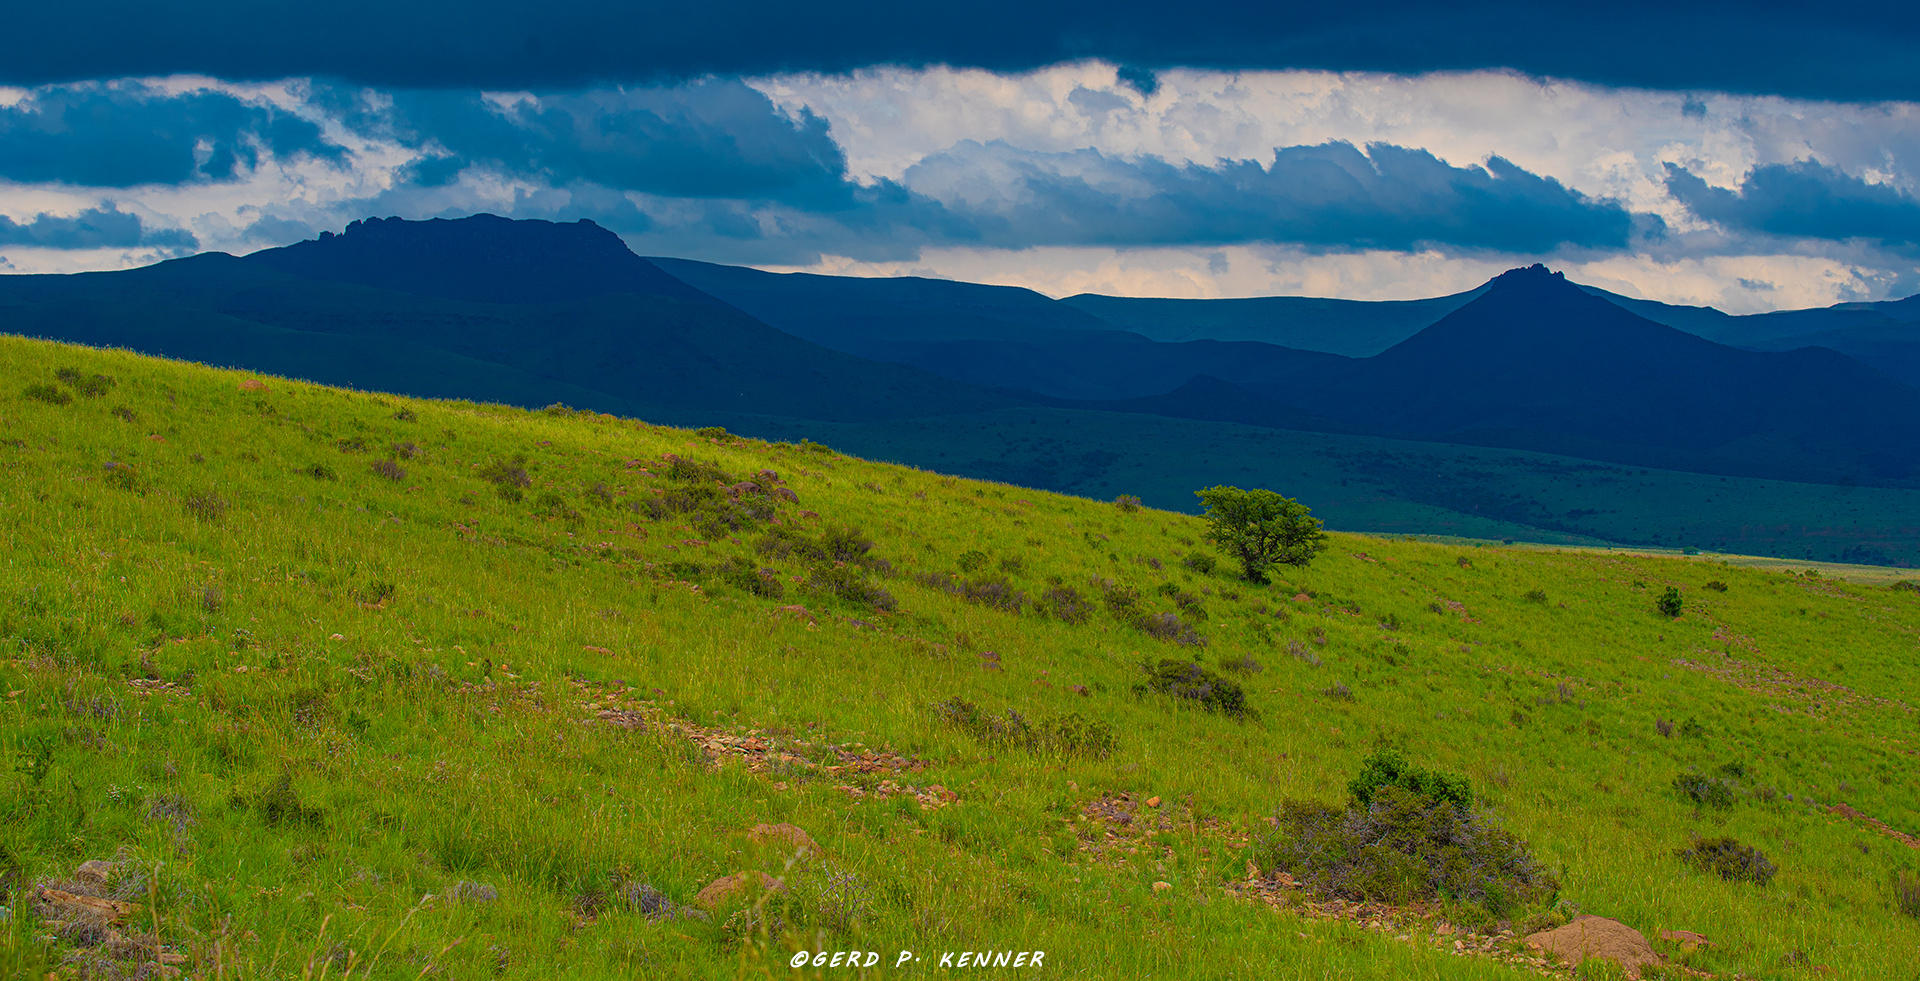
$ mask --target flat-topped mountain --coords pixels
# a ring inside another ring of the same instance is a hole
[[[342,283],[476,302],[517,304],[577,300],[613,293],[650,294],[700,302],[712,299],[630,251],[618,236],[587,219],[572,223],[508,219],[480,213],[466,218],[417,221],[369,218],[349,224],[341,235],[323,232],[318,239],[250,254],[243,261],[304,279]]]

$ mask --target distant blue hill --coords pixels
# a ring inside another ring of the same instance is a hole
[[[735,417],[853,423],[934,418],[1035,406],[1544,451],[1649,467],[1805,481],[1920,486],[1920,391],[1832,349],[1749,352],[1666,326],[1628,310],[1684,314],[1716,331],[1798,321],[1791,317],[1739,318],[1595,294],[1539,267],[1507,273],[1476,290],[1432,300],[1382,304],[1273,298],[1257,301],[1054,300],[1029,290],[934,280],[781,275],[683,260],[641,258],[592,222],[513,221],[485,215],[456,220],[355,222],[344,233],[241,257],[214,253],[123,272],[0,278],[0,330],[279,372],[357,387],[522,404],[556,402],[665,420],[723,412]],[[1897,306],[1802,312],[1801,318],[1899,355],[1909,326],[1886,315]],[[1350,351],[1398,338],[1365,358],[1251,340],[1154,338],[1290,325],[1295,337],[1335,338],[1343,316],[1351,323]]]

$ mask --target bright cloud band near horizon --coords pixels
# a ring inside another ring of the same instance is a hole
[[[1080,292],[1203,297],[1292,293],[1382,300],[1457,292],[1511,266],[1542,260],[1583,281],[1633,295],[1748,313],[1920,292],[1920,109],[1910,102],[1834,103],[1770,96],[1624,89],[1490,71],[1410,75],[1308,71],[1127,71],[1096,61],[1017,72],[895,68],[531,92],[374,88],[300,79],[248,84],[185,76],[0,89],[0,271],[59,272],[125,267],[204,250],[240,252],[291,243],[370,215],[589,218],[619,233],[638,252],[793,270],[865,275],[925,275],[1026,286],[1057,296]]]

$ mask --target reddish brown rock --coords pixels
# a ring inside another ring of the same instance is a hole
[[[1579,915],[1566,925],[1553,930],[1535,933],[1526,937],[1526,944],[1554,955],[1567,967],[1576,967],[1587,958],[1611,959],[1622,968],[1630,978],[1640,978],[1641,966],[1660,963],[1660,957],[1652,949],[1644,935],[1619,921],[1592,915]]]
[[[824,852],[806,831],[790,823],[769,824],[763,823],[755,826],[749,833],[749,839],[756,844],[777,844],[788,850],[809,857],[820,857]]]
[[[757,882],[761,890],[772,892],[785,891],[784,882],[762,871],[752,871],[719,878],[701,890],[695,898],[695,904],[704,909],[712,910],[745,893]]]

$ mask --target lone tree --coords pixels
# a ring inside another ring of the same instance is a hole
[[[1207,508],[1203,516],[1209,526],[1204,538],[1239,559],[1246,581],[1266,584],[1268,570],[1276,565],[1307,566],[1316,554],[1329,546],[1320,520],[1311,517],[1307,507],[1266,489],[1246,490],[1229,486],[1218,486],[1195,492]]]

